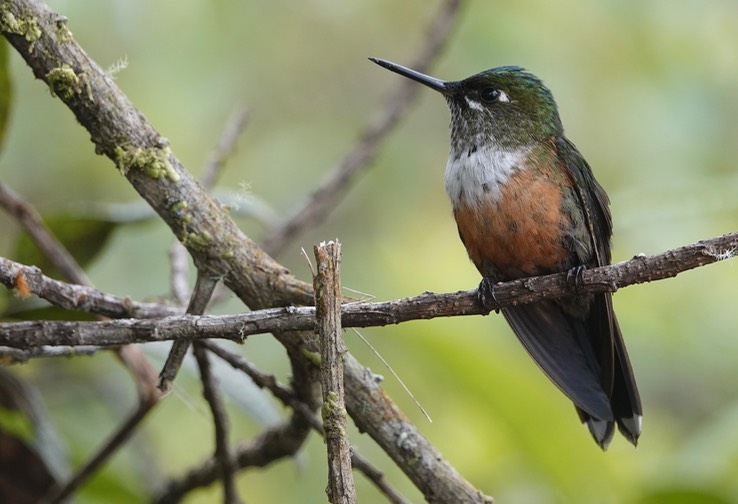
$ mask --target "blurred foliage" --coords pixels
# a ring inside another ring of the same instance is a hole
[[[32,504],[39,501],[50,488],[66,475],[66,465],[62,458],[64,454],[59,452],[59,441],[49,424],[38,394],[33,388],[4,369],[0,369],[0,501],[21,504]]]
[[[115,230],[117,223],[102,219],[80,218],[62,214],[45,217],[44,222],[48,228],[65,247],[83,269],[87,269],[91,263],[103,250],[111,234]],[[38,248],[28,234],[22,233],[18,237],[11,255],[18,262],[39,267],[46,275],[55,278],[65,280],[62,274]]]
[[[363,332],[395,368],[435,420],[429,425],[392,379],[385,382],[388,391],[462,474],[501,503],[709,503],[738,501],[738,411],[737,264],[735,260],[689,272],[671,280],[626,288],[614,300],[644,399],[644,433],[637,451],[618,438],[604,455],[595,446],[567,400],[544,378],[498,316],[417,322]],[[615,261],[640,253],[654,253],[738,228],[738,4],[733,0],[560,0],[524,0],[517,2],[469,2],[454,40],[431,73],[452,80],[501,64],[520,64],[543,78],[557,98],[568,136],[578,145],[611,197],[615,226]],[[48,1],[65,16],[75,37],[102,67],[127,66],[114,75],[118,84],[171,143],[173,150],[197,176],[235,103],[252,108],[252,120],[219,186],[262,198],[280,214],[297,207],[357,137],[359,129],[400,79],[365,61],[371,55],[409,64],[432,10],[425,0],[392,1],[294,2],[159,0],[75,1]],[[302,236],[281,259],[298,277],[308,280],[310,270],[298,251],[337,236],[343,243],[343,284],[381,299],[475,287],[479,279],[459,243],[442,184],[447,148],[447,110],[437,95],[422,90],[421,101],[326,223]],[[105,204],[137,201],[137,196],[108,160],[95,155],[88,135],[11,50],[15,99],[0,166],[0,177],[47,215],[65,214],[73,203]],[[153,414],[136,440],[112,461],[80,495],[78,502],[139,502],[168,477],[178,476],[213,452],[211,425],[196,380],[183,377],[178,392]],[[94,450],[135,402],[133,384],[112,357],[34,362],[17,370],[38,385],[76,467]],[[168,292],[170,232],[161,222],[120,227],[88,271],[99,289],[140,299]],[[325,502],[326,469],[323,441],[313,435],[298,458],[239,475],[239,489],[247,502]],[[261,367],[287,380],[289,372],[283,349],[267,336],[251,337],[241,351]],[[352,441],[415,503],[423,498],[366,436],[352,431]],[[232,401],[233,441],[252,438],[264,424]],[[347,331],[349,348],[376,372],[390,376],[357,338]],[[15,225],[0,215],[0,254],[11,255]],[[359,494],[363,502],[380,502],[377,492],[358,475]],[[220,490],[216,486],[193,493],[187,503],[212,502]],[[257,240],[264,239],[263,225],[240,217],[242,228]],[[234,299],[219,310],[236,312],[243,309]],[[159,363],[163,352],[150,350]]]
[[[10,74],[10,66],[8,62],[10,51],[8,42],[3,38],[0,42],[0,148],[5,138],[7,123],[12,101],[12,88]]]

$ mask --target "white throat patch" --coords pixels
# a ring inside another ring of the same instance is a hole
[[[449,156],[445,174],[445,185],[446,191],[454,207],[465,205],[471,206],[480,204],[483,200],[495,203],[501,199],[501,188],[512,174],[525,167],[520,165],[530,149],[525,148],[514,151],[507,151],[492,147],[480,147],[461,152],[452,151]]]

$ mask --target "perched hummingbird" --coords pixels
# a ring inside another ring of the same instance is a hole
[[[370,57],[372,62],[442,93],[451,111],[449,156],[445,174],[445,188],[450,198],[459,234],[469,256],[483,277],[478,290],[480,300],[489,310],[496,308],[493,283],[568,270],[576,280],[585,268],[609,265],[612,227],[608,196],[594,177],[587,162],[564,134],[554,97],[540,79],[519,67],[507,66],[490,69],[460,81],[443,81],[387,61]],[[605,450],[612,438],[615,426],[635,446],[641,432],[641,404],[630,362],[612,306],[611,293],[576,295],[559,299],[502,308],[502,313],[525,348],[544,373],[574,404],[579,415],[600,447]]]

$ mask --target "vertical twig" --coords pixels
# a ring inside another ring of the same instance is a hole
[[[237,494],[234,478],[234,474],[237,468],[228,444],[229,423],[225,410],[221,395],[218,389],[218,382],[212,372],[207,348],[201,343],[195,342],[193,346],[193,352],[199,367],[203,389],[203,394],[210,407],[214,421],[215,441],[215,458],[219,466],[224,491],[223,500],[224,504],[236,504],[241,502]]]
[[[237,468],[228,446],[229,423],[218,387],[218,383],[212,371],[207,348],[199,342],[192,343],[191,339],[183,338],[174,341],[164,366],[160,374],[159,388],[164,394],[171,390],[173,381],[181,366],[191,343],[193,347],[193,353],[198,365],[203,386],[203,395],[209,406],[213,417],[215,440],[215,459],[223,484],[224,491],[223,500],[224,504],[236,504],[240,502],[235,486],[234,475]],[[204,313],[218,283],[218,279],[200,269],[197,274],[196,283],[188,304],[187,313],[193,315],[200,315]],[[173,268],[173,277],[177,275],[183,275],[183,271],[177,271],[174,267],[177,260],[183,258],[185,249],[177,242],[172,248]]]
[[[169,252],[171,274],[170,279],[170,286],[171,294],[178,305],[184,307],[190,294],[190,288],[188,278],[189,255],[186,249],[180,242],[175,240],[170,247]]]
[[[159,388],[165,394],[171,390],[172,383],[181,366],[191,342],[190,338],[176,339],[173,343],[166,361],[160,373]],[[203,271],[198,271],[196,284],[189,302],[187,313],[193,315],[202,315],[205,310],[219,279],[212,277],[210,274]]]
[[[340,257],[340,242],[333,241],[313,247],[317,263],[317,272],[314,278],[314,284],[316,307],[317,331],[320,337],[321,357],[321,381],[323,397],[322,415],[323,419],[324,437],[327,447],[329,471],[328,498],[332,504],[352,504],[356,502],[356,492],[353,479],[351,460],[351,448],[348,440],[343,380],[343,356],[347,352],[341,336],[341,293],[339,267]]]

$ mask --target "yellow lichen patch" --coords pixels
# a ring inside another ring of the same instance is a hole
[[[184,234],[181,238],[181,242],[185,247],[194,249],[203,250],[210,246],[212,242],[212,236],[206,231],[202,231],[199,233],[189,232]]]
[[[159,148],[136,148],[134,149],[117,146],[115,149],[115,162],[120,171],[125,175],[132,169],[142,170],[147,176],[156,179],[166,177],[175,182],[179,181],[180,177],[169,161],[169,157],[171,153],[169,147]]]
[[[189,213],[189,208],[188,204],[186,200],[180,200],[173,204],[170,208],[172,214],[184,225],[188,224],[192,221],[192,217]]]
[[[42,32],[35,18],[31,17],[26,17],[16,18],[14,14],[8,10],[7,4],[3,3],[0,7],[0,29],[3,31],[17,34],[23,36],[29,42],[34,42],[41,38]]]
[[[65,23],[60,21],[61,22],[57,22],[57,37],[60,42],[64,43],[68,43],[73,41],[73,34],[68,28]]]
[[[46,78],[53,96],[56,95],[64,99],[68,99],[80,91],[80,79],[69,65],[65,64],[60,67],[53,69],[47,73]]]
[[[303,347],[301,350],[302,355],[312,364],[316,367],[320,368],[321,364],[321,356],[319,352],[314,352],[307,349]]]

